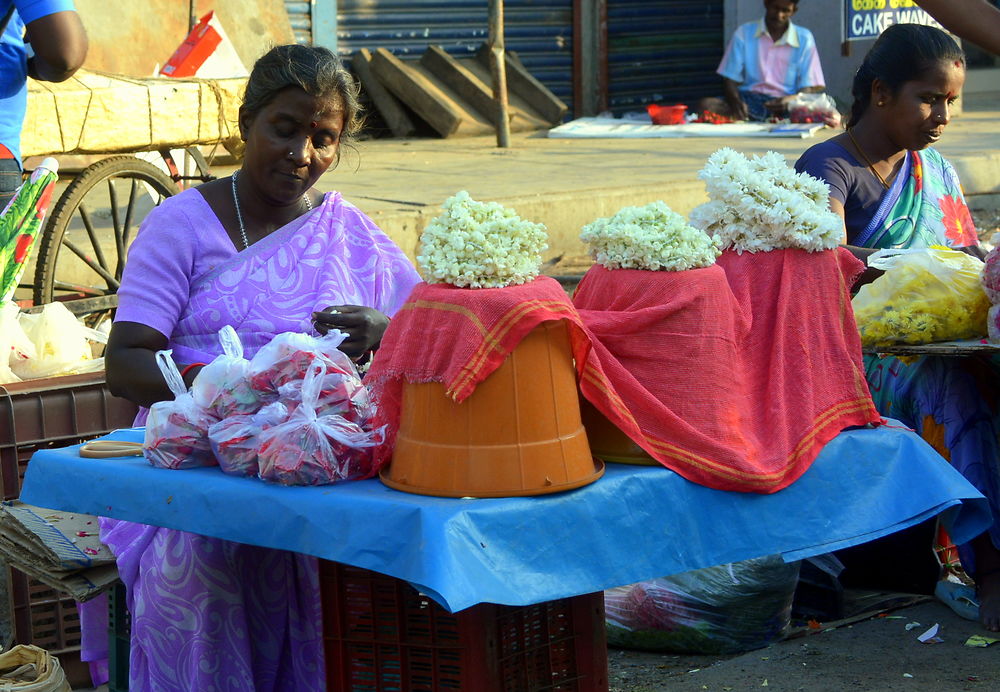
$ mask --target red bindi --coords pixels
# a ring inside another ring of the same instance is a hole
[[[955,60],[954,62],[954,66],[958,67],[962,67],[962,61],[960,60]]]
[[[316,121],[311,121],[310,124],[311,128],[315,129],[318,125],[318,122]]]

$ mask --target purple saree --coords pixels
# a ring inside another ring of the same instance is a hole
[[[217,334],[223,325],[232,325],[241,337],[248,358],[276,334],[285,331],[312,332],[311,312],[339,304],[365,305],[392,315],[420,279],[405,255],[366,216],[335,193],[328,193],[320,206],[239,253],[199,191],[190,190],[167,200],[147,217],[130,251],[120,290],[116,320],[144,323],[167,335],[178,362],[207,362],[220,353]],[[223,541],[185,532],[101,518],[101,538],[116,555],[132,619],[130,689],[148,691],[321,691],[325,687],[319,590],[316,561],[308,556]],[[97,661],[107,656],[106,598],[81,605],[84,660]]]

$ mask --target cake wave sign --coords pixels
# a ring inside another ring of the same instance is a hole
[[[851,41],[877,38],[885,29],[895,24],[922,24],[943,28],[929,14],[918,6],[914,0],[845,0],[843,35],[845,41]]]

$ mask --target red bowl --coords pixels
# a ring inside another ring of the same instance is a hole
[[[654,104],[648,104],[646,108],[654,124],[661,125],[675,125],[684,123],[687,109],[687,105],[679,104],[667,106],[662,106]]]

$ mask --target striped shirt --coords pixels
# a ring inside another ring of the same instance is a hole
[[[796,93],[807,87],[825,86],[824,79],[814,37],[809,30],[791,23],[783,36],[774,42],[766,28],[765,21],[761,20],[740,25],[731,39],[717,71],[721,76],[740,83],[740,91],[750,91],[777,97]]]

